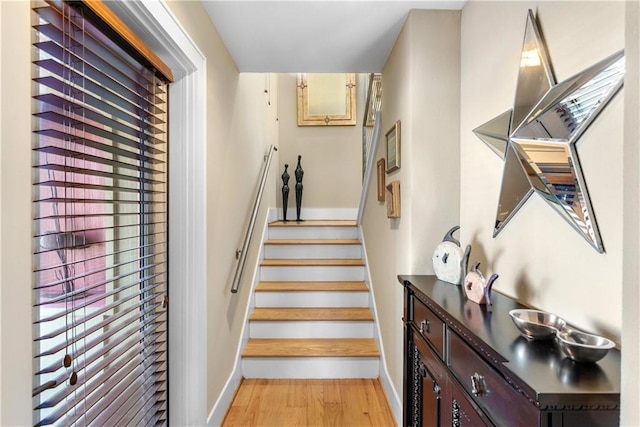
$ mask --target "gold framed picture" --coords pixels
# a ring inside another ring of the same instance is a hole
[[[327,73],[300,73],[297,78],[297,112],[298,126],[356,126],[356,73],[347,74]]]
[[[387,167],[386,171],[387,173],[391,172],[400,168],[401,152],[401,143],[400,120],[398,120],[393,126],[386,134],[387,153],[386,160]]]
[[[385,201],[385,158],[380,158],[377,163],[377,201]]]
[[[396,218],[400,217],[401,209],[400,186],[400,181],[393,181],[386,186],[386,191],[385,195],[387,215],[388,218]]]

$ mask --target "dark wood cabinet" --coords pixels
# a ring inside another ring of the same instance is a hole
[[[481,306],[466,300],[461,287],[439,281],[433,276],[399,276],[399,282],[405,286],[404,297],[404,408],[403,425],[407,427],[428,426],[534,426],[544,427],[619,426],[620,379],[620,353],[616,349],[597,363],[578,364],[565,357],[552,341],[531,341],[521,336],[507,313],[512,309],[526,307],[499,293],[493,293],[493,306]]]
[[[411,380],[408,384],[411,388],[410,393],[415,397],[410,401],[411,407],[407,408],[411,418],[410,425],[417,426],[436,426],[442,424],[443,398],[443,386],[446,381],[446,367],[425,341],[420,339],[408,341],[410,355],[409,357],[411,369]]]
[[[454,382],[450,382],[448,386],[448,396],[447,403],[450,417],[447,422],[439,425],[450,425],[454,427],[472,427],[483,426],[492,424],[482,413],[477,407],[473,401],[468,399],[460,387]]]

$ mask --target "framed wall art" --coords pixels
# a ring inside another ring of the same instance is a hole
[[[297,76],[297,106],[298,126],[356,126],[356,74],[314,73],[302,73]]]
[[[377,163],[377,201],[385,201],[385,158],[380,158]]]
[[[400,181],[393,181],[386,186],[385,200],[386,202],[387,218],[399,218],[401,212]]]
[[[401,143],[400,120],[398,120],[393,126],[386,134],[386,146],[387,152],[386,161],[387,173],[391,172],[400,168],[401,152]]]

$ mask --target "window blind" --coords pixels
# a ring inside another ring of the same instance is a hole
[[[34,386],[33,391],[34,425],[162,425],[167,423],[167,210],[167,129],[168,75],[149,52],[132,42],[131,34],[99,1],[75,2],[50,1],[33,6],[34,226]]]

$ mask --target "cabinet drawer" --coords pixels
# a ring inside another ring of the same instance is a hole
[[[444,348],[445,326],[442,320],[425,305],[417,299],[413,297],[414,315],[413,322],[421,335],[432,345],[442,360],[444,360]]]
[[[421,355],[420,360],[432,374],[436,380],[442,383],[447,379],[447,369],[444,363],[432,349],[425,342],[418,334],[414,334],[414,342],[418,349]]]
[[[452,381],[449,388],[449,396],[446,397],[449,404],[445,411],[448,411],[447,416],[443,425],[449,425],[453,427],[473,427],[492,426],[492,424],[480,410],[478,410],[473,402],[469,400],[465,393]]]
[[[458,379],[464,388],[474,400],[489,416],[496,425],[538,425],[537,407],[507,383],[505,379],[465,342],[453,331],[450,335],[450,364],[451,370]]]

